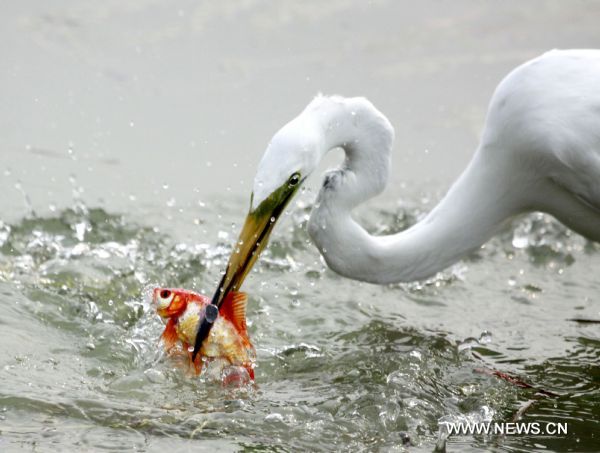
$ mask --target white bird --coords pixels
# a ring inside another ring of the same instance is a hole
[[[277,220],[306,177],[314,171],[325,154],[333,148],[343,148],[346,157],[342,166],[326,175],[308,224],[309,234],[331,268],[343,276],[373,283],[384,284],[425,279],[454,263],[487,241],[515,216],[530,211],[547,212],[578,233],[593,241],[600,242],[600,50],[554,50],[515,68],[497,87],[492,97],[480,143],[470,163],[442,200],[424,219],[402,232],[386,236],[373,236],[352,218],[353,208],[383,191],[388,181],[394,130],[388,119],[365,98],[316,97],[299,115],[280,129],[271,140],[261,161],[255,178],[250,209],[238,241],[212,302],[219,306],[228,292],[239,288],[264,247]],[[196,338],[196,351],[210,330],[209,322],[203,322]]]
[[[309,234],[331,268],[339,274],[354,279],[381,284],[424,279],[454,263],[484,243],[514,216],[530,211],[542,211],[550,214],[575,231],[593,241],[600,241],[600,50],[569,50],[548,52],[516,68],[499,84],[492,97],[480,143],[469,165],[440,202],[425,218],[405,231],[387,236],[373,236],[352,218],[352,209],[381,192],[387,185],[395,130],[384,116],[366,98],[317,97],[295,118],[274,135],[258,167],[253,189],[250,211],[213,302],[218,303],[231,289],[238,289],[265,245],[277,219],[304,179],[313,172],[324,155],[333,148],[343,148],[346,157],[342,166],[326,175],[308,224]]]

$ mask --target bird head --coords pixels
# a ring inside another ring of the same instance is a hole
[[[250,208],[222,279],[212,301],[219,305],[229,292],[238,290],[260,254],[267,244],[270,235],[277,221],[287,205],[299,189],[306,178],[319,164],[319,140],[309,116],[302,114],[283,127],[273,136],[259,164],[255,178],[250,203]]]

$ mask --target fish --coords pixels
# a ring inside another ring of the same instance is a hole
[[[235,372],[236,367],[246,372],[250,380],[254,381],[254,370],[256,358],[256,353],[248,335],[246,317],[247,295],[241,292],[231,292],[224,300],[219,310],[219,314],[213,324],[209,335],[204,341],[196,358],[192,362],[192,353],[198,328],[205,315],[205,309],[211,302],[210,298],[192,291],[178,288],[168,288],[158,287],[153,290],[153,301],[157,308],[157,312],[166,325],[161,337],[167,352],[175,351],[179,341],[184,352],[188,354],[189,360],[197,375],[201,374],[205,364],[218,361],[231,366],[227,369],[223,368],[224,378],[228,375],[228,381],[244,381],[243,377]]]

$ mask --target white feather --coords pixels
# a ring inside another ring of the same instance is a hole
[[[347,155],[343,166],[327,175],[309,221],[309,234],[332,269],[347,277],[381,284],[426,278],[452,264],[496,234],[503,224],[517,214],[536,210],[548,212],[572,229],[594,241],[600,241],[600,50],[570,50],[549,52],[516,68],[500,83],[491,100],[481,142],[471,162],[440,203],[421,221],[407,230],[394,235],[377,237],[367,233],[351,216],[353,208],[382,191],[387,184],[394,131],[387,119],[367,99],[317,96],[299,116],[286,125],[274,136],[259,166],[254,185],[254,208],[298,170],[304,177],[314,170],[325,153],[333,148],[342,147]]]

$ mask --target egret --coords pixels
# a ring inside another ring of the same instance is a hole
[[[218,306],[229,292],[238,289],[266,244],[277,219],[303,182],[316,168],[324,155],[331,149],[342,148],[345,153],[344,164],[326,174],[308,223],[308,232],[330,268],[346,277],[378,284],[385,284],[425,279],[459,260],[487,241],[515,216],[530,211],[547,212],[573,230],[593,241],[600,242],[600,50],[553,50],[522,64],[502,80],[492,96],[479,146],[468,166],[437,206],[418,223],[400,233],[384,236],[371,235],[351,217],[354,208],[383,191],[388,181],[394,130],[387,118],[366,99],[318,96],[294,119],[281,128],[273,137],[260,161],[254,182],[249,211],[237,244],[213,299]]]

